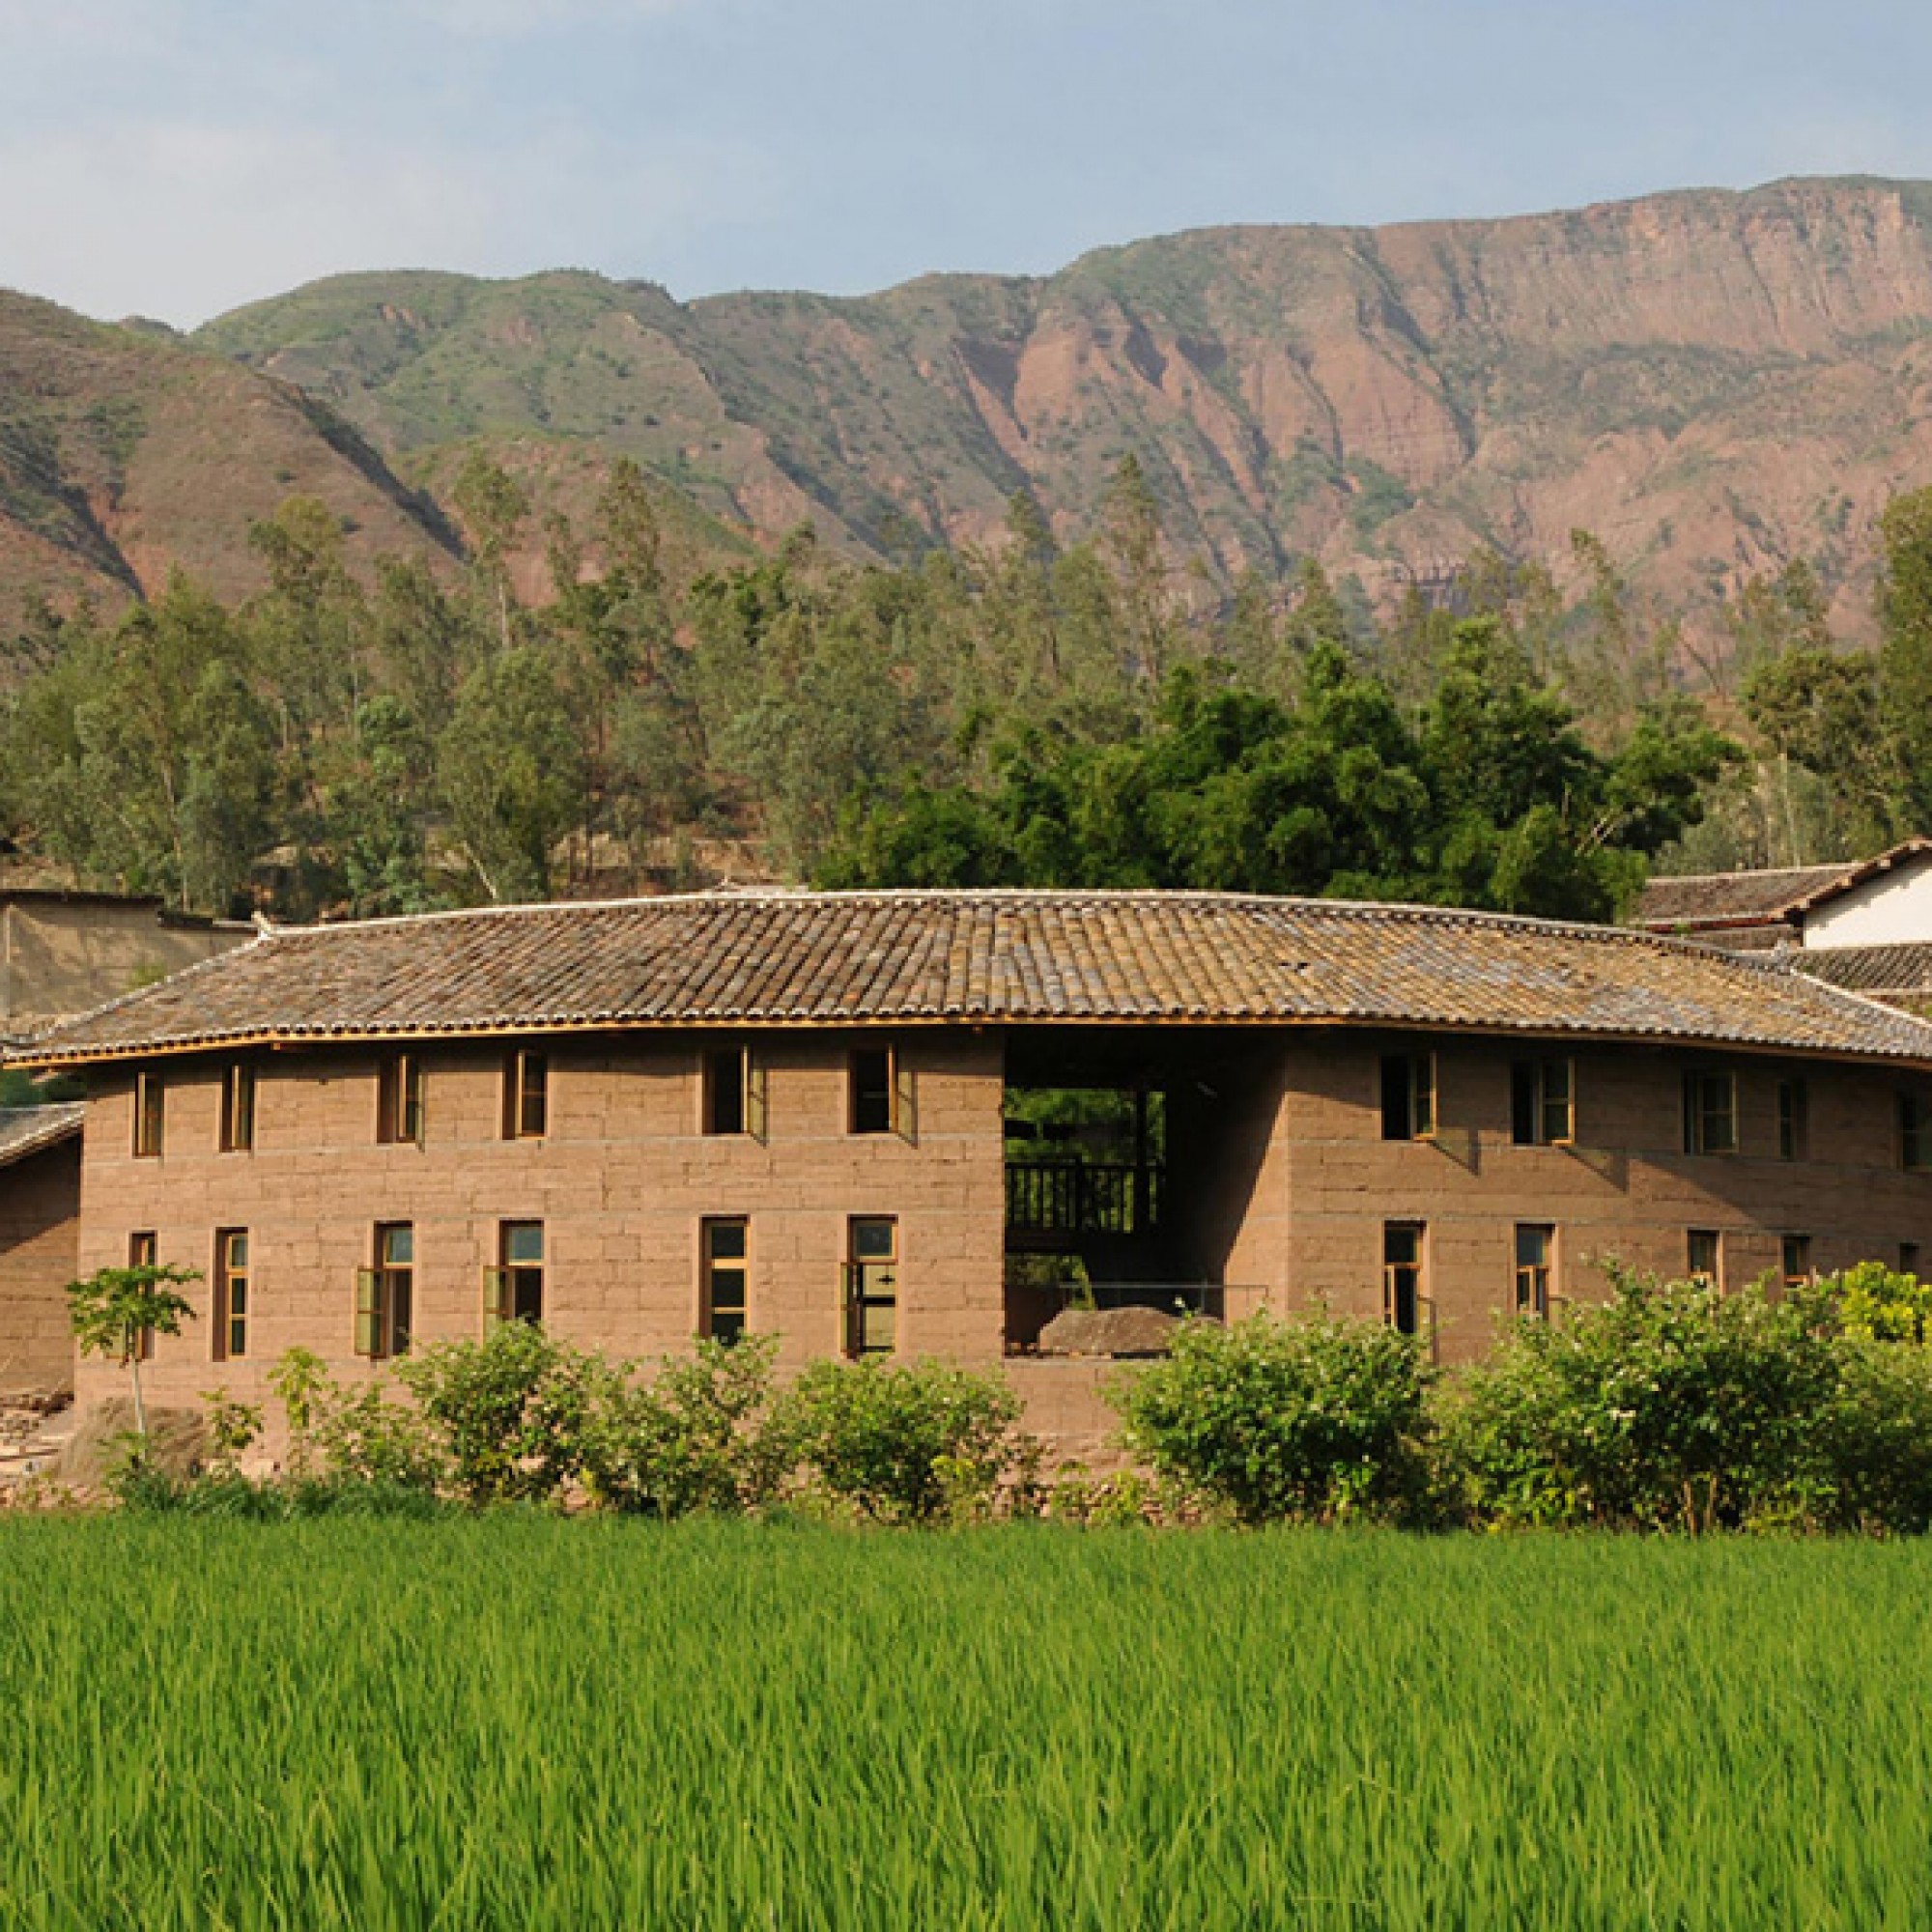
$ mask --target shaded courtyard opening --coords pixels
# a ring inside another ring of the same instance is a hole
[[[1035,1349],[1044,1326],[1065,1308],[1139,1306],[1224,1318],[1232,1298],[1244,1307],[1264,1293],[1264,1283],[1231,1281],[1229,1264],[1256,1205],[1257,1182],[1281,1095],[1282,1050],[1264,1035],[1210,1028],[1092,1028],[1018,1029],[1008,1036],[1005,1110],[1005,1340],[1009,1353]]]

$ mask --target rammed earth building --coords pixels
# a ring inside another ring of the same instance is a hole
[[[574,1342],[640,1356],[751,1329],[780,1333],[789,1361],[838,1352],[1007,1362],[1042,1430],[1078,1448],[1103,1427],[1098,1365],[1035,1353],[1041,1326],[1071,1293],[1238,1315],[1315,1301],[1417,1330],[1446,1361],[1481,1351],[1499,1318],[1603,1293],[1602,1258],[1732,1283],[1932,1253],[1932,1025],[1759,959],[1642,933],[1436,909],[1191,894],[932,892],[818,895],[772,892],[526,907],[281,930],[57,1028],[15,1058],[87,1078],[78,1267],[153,1258],[199,1269],[198,1320],[156,1344],[147,1377],[158,1399],[184,1401],[215,1383],[251,1397],[281,1351],[301,1344],[347,1375],[428,1342],[526,1318]],[[116,1370],[81,1364],[83,1402],[119,1387]]]

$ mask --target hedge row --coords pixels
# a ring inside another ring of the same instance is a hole
[[[280,1476],[250,1484],[237,1468],[263,1420],[254,1408],[215,1400],[209,1470],[192,1483],[172,1482],[136,1465],[120,1486],[130,1505],[255,1514],[579,1501],[661,1518],[806,1505],[895,1524],[955,1520],[1005,1511],[1074,1518],[1390,1522],[1413,1526],[1598,1526],[1651,1530],[1765,1529],[1915,1534],[1932,1527],[1932,1289],[1871,1265],[1797,1292],[1719,1293],[1707,1285],[1615,1274],[1606,1303],[1507,1327],[1488,1360],[1451,1376],[1434,1370],[1414,1337],[1325,1314],[1182,1325],[1168,1358],[1120,1375],[1112,1391],[1125,1444],[1151,1473],[1096,1481],[1071,1468],[1041,1482],[1039,1445],[1018,1429],[1020,1404],[1004,1378],[932,1363],[818,1362],[781,1387],[770,1337],[709,1345],[646,1376],[514,1323],[483,1342],[436,1344],[396,1368],[394,1381],[341,1388],[311,1354],[292,1350],[272,1376],[290,1445]]]

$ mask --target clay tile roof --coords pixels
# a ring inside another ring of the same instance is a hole
[[[1701,927],[1782,922],[1796,923],[1802,914],[1905,862],[1932,854],[1932,839],[1917,836],[1865,861],[1782,868],[1654,878],[1643,887],[1634,923],[1652,931],[1692,931]]]
[[[1762,961],[1633,931],[1444,909],[1199,894],[1072,892],[910,892],[810,894],[769,891],[510,908],[269,931],[256,941],[41,1034],[12,1057],[29,1065],[109,1060],[239,1043],[657,1027],[1088,1022],[1343,1022],[1726,1042],[1779,1050],[1932,1062],[1932,1026]]]
[[[1814,948],[1792,955],[1792,963],[1808,977],[1880,1000],[1932,1000],[1932,941],[1888,943],[1859,947]]]
[[[0,1168],[11,1165],[32,1154],[81,1133],[85,1109],[84,1101],[19,1108],[0,1108]]]
[[[1699,925],[1779,920],[1812,895],[1841,879],[1848,867],[1834,865],[1654,878],[1645,884],[1637,906],[1636,923],[1652,930],[1694,929]]]

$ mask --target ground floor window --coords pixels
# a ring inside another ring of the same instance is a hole
[[[748,1265],[749,1223],[743,1216],[706,1219],[701,1226],[701,1262],[699,1335],[726,1343],[735,1342],[745,1333],[748,1323]]]
[[[1419,1222],[1390,1222],[1383,1227],[1384,1319],[1402,1334],[1419,1334],[1424,1302],[1423,1282],[1424,1225]]]
[[[128,1245],[128,1266],[134,1268],[158,1266],[157,1238],[155,1231],[138,1231],[130,1234]],[[147,1361],[154,1357],[156,1338],[154,1328],[144,1325],[136,1339],[135,1351],[137,1359]]]
[[[1713,1286],[1721,1286],[1721,1236],[1717,1230],[1690,1230],[1687,1236],[1687,1271],[1690,1279],[1705,1281]]]
[[[1808,1283],[1813,1275],[1811,1236],[1801,1234],[1787,1234],[1781,1239],[1781,1270],[1785,1285],[1791,1289]]]
[[[1518,1316],[1548,1317],[1555,1233],[1551,1225],[1518,1225],[1515,1236],[1514,1311]]]
[[[497,1265],[486,1272],[486,1318],[491,1326],[511,1321],[541,1322],[544,1318],[545,1283],[545,1234],[542,1222],[502,1222],[499,1227]]]
[[[1917,1277],[1919,1268],[1920,1248],[1918,1243],[1909,1241],[1898,1244],[1898,1272]]]
[[[375,1231],[373,1265],[358,1271],[356,1284],[355,1352],[373,1358],[400,1356],[409,1352],[412,1329],[413,1275],[413,1229],[412,1224],[380,1224]]]
[[[240,1359],[246,1355],[250,1304],[249,1235],[246,1230],[230,1229],[217,1232],[215,1243],[213,1345],[216,1361]]]
[[[896,1347],[897,1278],[899,1262],[898,1224],[895,1217],[853,1217],[848,1224],[848,1254],[845,1271],[846,1304],[846,1352],[853,1357],[888,1354]]]

